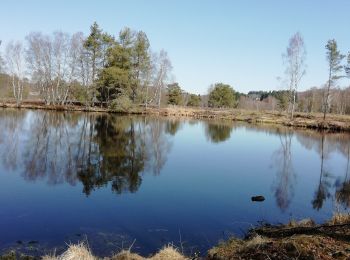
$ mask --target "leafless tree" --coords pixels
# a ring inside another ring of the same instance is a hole
[[[47,104],[65,104],[70,90],[74,82],[82,78],[78,68],[81,68],[82,64],[82,45],[83,43],[81,33],[77,33],[72,36],[61,32],[56,32],[51,36],[38,33],[32,33],[26,37],[28,44],[27,55],[27,59],[32,76],[32,78],[40,88],[40,90]]]
[[[284,55],[283,55],[286,66],[286,71],[285,71],[289,84],[289,95],[290,93],[289,102],[289,107],[288,109],[290,113],[292,120],[294,113],[297,93],[300,81],[306,72],[306,67],[305,63],[306,55],[306,51],[304,41],[302,35],[298,32],[292,36],[289,41],[289,44]]]
[[[8,68],[8,72],[10,75],[12,80],[11,80],[13,95],[16,100],[17,107],[18,106],[19,106],[23,98],[24,80],[25,74],[24,51],[23,46],[21,42],[9,42],[6,48],[6,57]]]
[[[155,55],[154,72],[154,86],[156,89],[154,96],[155,97],[151,100],[156,99],[157,99],[157,104],[159,108],[161,103],[162,92],[166,87],[169,79],[170,77],[170,71],[172,70],[172,66],[170,60],[166,51],[162,50],[161,50],[159,54]]]

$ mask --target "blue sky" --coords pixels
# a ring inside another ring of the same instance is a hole
[[[1,0],[0,31],[0,38],[5,43],[12,39],[24,39],[25,35],[32,31],[52,32],[58,30],[72,33],[81,31],[87,34],[91,25],[95,20],[105,31],[116,35],[125,26],[144,31],[148,36],[153,50],[158,51],[163,48],[168,52],[174,68],[173,74],[184,90],[205,95],[210,84],[220,82],[231,84],[235,89],[241,92],[252,90],[280,90],[281,85],[276,78],[283,75],[284,70],[281,55],[285,50],[291,35],[299,30],[304,37],[307,49],[307,73],[301,84],[301,89],[322,85],[327,80],[327,66],[324,47],[328,39],[336,39],[340,49],[344,54],[350,51],[350,24],[349,20],[350,0],[295,0],[291,1],[271,0],[176,0],[130,0],[126,1],[100,0],[55,0]],[[342,80],[341,85],[350,84],[350,80]]]

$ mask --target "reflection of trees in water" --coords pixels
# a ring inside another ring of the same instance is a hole
[[[170,119],[166,121],[166,123],[165,132],[169,134],[174,136],[180,129],[182,125],[181,121],[179,120],[174,119]]]
[[[322,208],[324,201],[331,196],[329,190],[331,186],[330,179],[329,181],[330,173],[324,170],[324,161],[326,156],[324,151],[325,149],[325,136],[323,132],[322,134],[320,147],[320,151],[319,151],[321,159],[320,174],[319,182],[318,187],[315,193],[314,199],[312,202],[313,208],[318,210]]]
[[[157,118],[147,123],[147,134],[150,138],[146,138],[146,143],[150,150],[148,156],[148,168],[152,168],[151,169],[155,175],[159,175],[161,169],[164,165],[166,161],[168,152],[170,151],[171,145],[166,135],[164,130],[165,126],[163,121]]]
[[[101,116],[96,118],[96,122],[94,126],[96,133],[92,142],[98,143],[98,149],[94,149],[91,153],[91,147],[88,148],[85,164],[79,165],[78,178],[84,185],[84,192],[89,195],[93,189],[106,185],[109,182],[111,182],[112,190],[118,193],[121,193],[128,190],[132,192],[137,191],[141,183],[141,178],[138,174],[144,170],[145,154],[144,141],[141,137],[139,132],[135,130],[136,124],[133,119],[114,116]],[[93,143],[89,140],[89,144]]]
[[[274,193],[278,207],[284,212],[289,206],[294,193],[294,187],[296,179],[295,173],[293,168],[292,159],[292,140],[293,134],[288,130],[284,132],[279,132],[279,136],[281,145],[279,149],[273,154],[274,160],[274,165],[277,170],[276,180],[274,186]]]
[[[26,112],[18,110],[1,110],[0,115],[1,115],[0,134],[0,144],[3,148],[1,155],[3,165],[8,168],[13,170],[17,170],[18,161],[19,143],[20,133],[22,132],[25,125],[25,120]]]
[[[148,169],[152,169],[154,173],[159,174],[166,160],[166,156],[170,149],[169,137],[165,133],[165,126],[166,122],[158,119],[150,120],[112,115],[104,115],[65,113],[52,113],[48,111],[33,113],[31,118],[29,128],[21,133],[25,138],[21,146],[23,154],[18,158],[22,158],[23,175],[26,180],[33,181],[40,179],[46,179],[50,185],[66,182],[74,186],[79,181],[84,185],[84,193],[89,194],[95,189],[106,185],[110,183],[114,192],[119,193],[127,191],[136,192],[141,184],[141,173]],[[8,135],[12,133],[8,127],[4,132]],[[24,120],[18,121],[22,126]],[[10,145],[16,144],[13,141]]]
[[[325,201],[334,196],[333,192],[330,191],[333,186],[337,187],[335,194],[336,201],[342,204],[347,208],[350,206],[349,199],[350,201],[350,186],[348,182],[347,172],[349,171],[349,153],[350,137],[348,134],[340,133],[329,133],[307,130],[309,131],[300,131],[298,138],[299,142],[306,148],[310,150],[315,150],[320,156],[320,176],[318,186],[316,190],[314,198],[312,202],[313,208],[318,210],[322,208]],[[347,158],[346,174],[345,180],[340,181],[340,185],[337,180],[333,185],[332,174],[325,168],[325,161],[332,152],[338,152],[342,154]]]
[[[205,132],[208,140],[209,140],[214,143],[218,143],[223,142],[229,139],[232,131],[233,130],[233,126],[232,124],[224,123],[215,123],[207,122],[205,126]]]
[[[344,180],[343,182],[337,190],[336,193],[336,201],[345,207],[345,209],[349,208],[350,206],[350,182],[349,178],[350,168],[349,166],[350,162],[350,142],[348,142],[347,145],[347,160],[345,174]]]
[[[67,182],[73,185],[76,183],[76,162],[74,159],[76,131],[71,131],[78,125],[78,118],[73,114],[44,112],[33,115],[28,133],[28,140],[23,143],[23,165],[25,169],[23,174],[24,178],[31,181],[47,178],[49,184],[56,184],[64,182]]]

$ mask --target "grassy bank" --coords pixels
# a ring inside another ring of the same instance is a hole
[[[20,108],[25,109],[39,109],[63,111],[73,111],[92,112],[113,113],[136,114],[168,116],[177,117],[186,117],[200,119],[209,119],[235,121],[240,121],[252,123],[267,124],[277,124],[287,126],[314,129],[336,131],[343,131],[350,132],[350,116],[346,115],[341,115],[331,114],[327,115],[327,119],[323,121],[323,114],[319,113],[314,113],[310,114],[304,113],[296,113],[294,119],[290,120],[289,116],[285,113],[281,113],[276,111],[254,111],[234,109],[218,109],[200,108],[178,107],[155,108],[155,107],[148,108],[140,107],[133,107],[127,110],[114,110],[97,106],[91,107],[87,107],[76,105],[67,105],[63,106],[57,105],[46,105],[41,102],[24,102]],[[0,102],[0,107],[7,108],[16,108],[16,104],[12,102]]]
[[[197,256],[186,256],[180,253],[180,250],[172,246],[167,246],[152,256],[144,257],[131,252],[131,249],[122,251],[110,257],[106,257],[101,260],[174,260],[197,259],[222,260],[231,259],[327,259],[350,259],[350,215],[346,214],[337,214],[329,221],[320,225],[315,224],[312,220],[292,221],[285,225],[274,226],[266,225],[251,229],[245,239],[232,238],[223,242],[209,250],[207,254],[201,257]],[[82,243],[74,245],[70,245],[66,251],[60,255],[55,254],[43,256],[43,260],[96,260],[101,259],[93,255],[86,244]],[[13,251],[8,254],[0,257],[1,260],[30,259],[37,259],[27,256],[17,257]]]

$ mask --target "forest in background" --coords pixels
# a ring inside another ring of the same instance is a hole
[[[78,105],[88,107],[98,106],[113,110],[126,112],[133,107],[164,107],[168,105],[210,108],[236,108],[250,110],[267,110],[287,112],[292,119],[295,112],[315,113],[323,113],[325,118],[327,113],[342,114],[350,114],[350,86],[340,87],[337,81],[342,78],[350,78],[350,55],[340,54],[336,40],[329,40],[325,47],[329,71],[328,79],[324,85],[312,87],[305,91],[298,90],[306,71],[306,50],[303,37],[299,32],[290,38],[285,52],[282,56],[286,74],[282,77],[282,85],[279,90],[265,91],[251,91],[246,94],[235,91],[232,86],[222,83],[210,84],[207,95],[201,95],[186,92],[174,79],[170,58],[165,50],[154,52],[145,32],[124,28],[115,36],[103,31],[96,22],[90,28],[90,33],[86,37],[81,31],[72,35],[57,31],[51,34],[44,34],[40,32],[32,32],[25,37],[25,41],[10,42],[5,46],[4,53],[0,57],[0,97],[4,102],[13,101],[19,107],[23,101],[41,101],[48,105]]]

